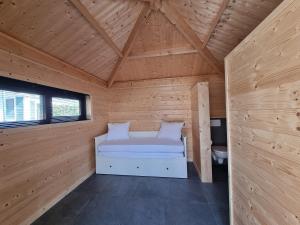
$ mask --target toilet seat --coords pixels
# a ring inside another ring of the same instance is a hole
[[[227,147],[225,146],[212,146],[212,150],[214,154],[215,153],[217,157],[225,159],[226,157],[227,159]]]
[[[212,146],[212,155],[213,159],[219,163],[219,164],[223,164],[224,159],[227,159],[228,158],[227,153],[227,147],[225,146]]]

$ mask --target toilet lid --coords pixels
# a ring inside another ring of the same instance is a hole
[[[227,152],[227,147],[225,146],[212,146],[212,150],[216,152]]]

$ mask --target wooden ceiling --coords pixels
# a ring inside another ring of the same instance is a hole
[[[138,80],[155,78],[176,77],[217,73],[223,74],[223,61],[225,56],[267,16],[283,0],[159,0],[0,0],[0,32],[32,46],[107,82],[109,86],[115,81]]]

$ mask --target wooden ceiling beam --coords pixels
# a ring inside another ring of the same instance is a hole
[[[82,4],[80,0],[69,0],[88,22],[99,34],[106,42],[115,52],[119,57],[123,57],[123,54],[107,33],[100,25],[90,13],[86,7]]]
[[[155,10],[156,11],[160,10],[160,9],[162,5],[162,1],[164,0],[139,0],[142,2],[148,3],[151,9],[151,10]]]
[[[192,28],[186,23],[183,17],[178,13],[176,9],[172,6],[166,0],[162,2],[162,6],[161,10],[166,16],[177,28],[183,35],[194,47],[202,57],[206,59],[209,64],[219,73],[224,74],[224,68],[212,54],[207,48],[207,47],[203,48],[203,43]]]
[[[148,18],[151,12],[151,9],[148,4],[146,4],[140,14],[128,38],[127,42],[126,42],[122,52],[123,53],[123,57],[119,58],[112,72],[108,81],[108,87],[112,87],[111,86],[116,78],[117,73],[126,61],[131,50],[139,30],[140,30],[140,28],[145,22]]]
[[[147,58],[158,57],[174,55],[176,55],[191,54],[199,52],[195,49],[185,48],[173,48],[169,49],[164,49],[152,51],[149,51],[140,53],[136,53],[128,56],[128,59],[136,59]]]
[[[29,45],[10,36],[0,31],[0,49],[9,53],[16,56],[21,57],[34,63],[42,65],[57,71],[84,81],[91,82],[102,86],[106,86],[106,81],[105,81],[98,77],[89,73],[70,64],[49,54]]]
[[[211,37],[217,26],[217,25],[221,19],[222,16],[229,3],[229,0],[223,0],[222,4],[216,16],[210,26],[210,27],[209,31],[207,35],[204,39],[203,41],[203,45],[202,48],[205,48],[207,45]]]

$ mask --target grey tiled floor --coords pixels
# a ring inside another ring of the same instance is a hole
[[[91,177],[53,207],[34,223],[34,225],[138,225],[228,225],[228,192],[226,175],[221,168],[214,169],[214,176],[215,182],[212,184],[202,184],[195,174],[193,166],[189,164],[189,179],[178,179],[123,176],[95,175]]]

